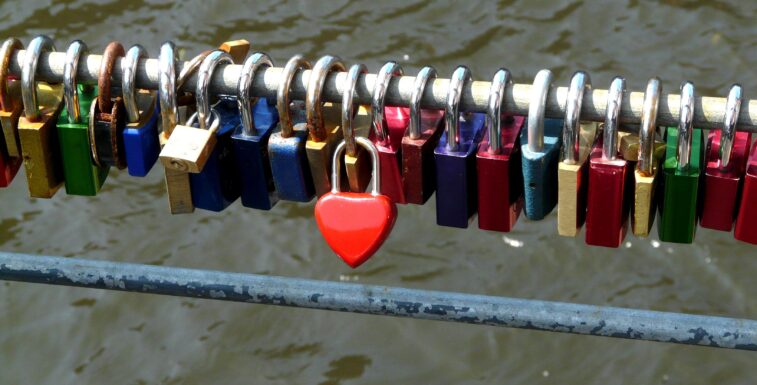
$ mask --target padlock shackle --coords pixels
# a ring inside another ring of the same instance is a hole
[[[122,96],[128,122],[133,123],[140,121],[140,112],[136,97],[137,91],[135,84],[136,73],[139,60],[148,57],[146,49],[139,44],[135,44],[129,48],[122,63],[122,81],[121,85],[122,91]]]
[[[11,112],[14,108],[12,99],[8,94],[8,78],[10,61],[14,50],[21,50],[24,48],[22,43],[19,39],[11,37],[11,38],[6,39],[0,48],[0,108],[6,112]]]
[[[688,81],[683,81],[680,87],[680,98],[679,117],[677,141],[677,169],[681,171],[688,169],[690,162],[691,151],[693,136],[693,122],[695,103],[695,88],[692,82]]]
[[[727,169],[729,165],[735,137],[738,118],[742,102],[743,90],[740,84],[737,83],[732,85],[727,98],[723,125],[721,129],[719,151],[721,169]]]
[[[367,138],[363,137],[357,137],[355,140],[357,144],[361,146],[369,152],[372,160],[372,172],[373,176],[371,186],[371,195],[377,196],[381,194],[380,190],[381,180],[380,164],[378,151],[374,144]],[[341,165],[342,154],[346,146],[346,141],[342,140],[336,148],[333,155],[331,172],[332,186],[331,193],[340,193]]]
[[[159,74],[159,100],[161,113],[162,131],[169,137],[173,129],[177,125],[178,119],[178,103],[176,94],[177,90],[176,64],[177,66],[176,49],[174,43],[170,41],[166,41],[161,45],[158,68]]]
[[[544,117],[547,97],[553,80],[553,75],[551,71],[547,69],[542,69],[536,74],[531,91],[531,95],[529,107],[527,127],[528,149],[533,152],[541,152],[544,148]]]
[[[281,130],[281,137],[288,138],[294,135],[294,131],[290,111],[290,91],[294,77],[298,70],[311,69],[311,64],[302,55],[298,54],[292,57],[286,64],[282,72],[278,89],[277,90],[277,108],[279,115]]]
[[[580,112],[582,107],[584,96],[586,91],[591,92],[591,82],[590,77],[585,71],[576,71],[572,77],[566,99],[565,116],[563,124],[562,136],[563,140],[562,155],[562,161],[567,164],[575,164],[579,161],[580,151],[580,138],[581,134],[580,123]]]
[[[435,79],[437,76],[437,72],[435,68],[431,66],[425,66],[416,75],[410,98],[410,117],[408,129],[408,137],[411,139],[416,140],[420,139],[422,134],[421,129],[421,101],[427,85],[429,81]]]
[[[313,67],[310,75],[306,92],[306,98],[305,102],[306,108],[306,119],[309,136],[310,141],[321,142],[326,140],[327,133],[324,126],[323,109],[323,91],[326,79],[330,72],[336,71],[345,72],[347,69],[339,57],[331,55],[325,55],[318,60]]]
[[[499,68],[496,72],[492,79],[490,89],[487,108],[486,121],[486,125],[488,128],[488,135],[489,141],[488,152],[492,154],[501,154],[501,125],[502,107],[508,86],[513,86],[512,78],[509,71],[505,68]]]
[[[344,140],[346,144],[346,149],[347,155],[354,157],[357,155],[357,146],[355,138],[353,121],[355,114],[354,108],[356,104],[354,99],[357,82],[359,77],[368,72],[367,68],[364,64],[360,63],[351,66],[348,72],[344,90],[342,97],[341,108],[341,124]]]
[[[662,85],[659,78],[653,77],[648,81],[644,96],[642,115],[642,121],[639,133],[639,144],[637,170],[646,176],[650,176],[654,174],[655,170],[654,147],[656,131],[656,123],[660,97],[662,90]]]
[[[110,113],[113,107],[113,104],[111,96],[112,83],[111,79],[113,70],[116,62],[119,58],[125,56],[125,51],[123,46],[117,41],[111,41],[106,47],[104,51],[99,71],[98,80],[98,90],[97,101],[100,111],[104,111]]]
[[[257,103],[258,99],[257,97],[252,98],[250,94],[253,85],[253,81],[258,70],[262,67],[274,67],[274,62],[265,52],[256,52],[245,60],[237,85],[237,100],[238,106],[242,120],[242,131],[245,136],[257,136],[257,131],[252,110],[252,106]]]
[[[403,71],[400,65],[393,61],[389,61],[382,66],[376,76],[371,103],[372,125],[377,142],[382,145],[389,145],[390,139],[386,126],[385,111],[385,96],[390,83],[393,77],[398,76],[403,76]]]
[[[612,81],[608,91],[607,103],[605,111],[605,118],[603,136],[602,159],[606,161],[614,161],[617,157],[618,148],[619,114],[621,109],[622,101],[626,88],[626,83],[624,78],[620,76],[616,76]]]
[[[447,136],[446,147],[447,151],[458,151],[460,141],[459,128],[460,102],[462,98],[463,89],[466,83],[472,81],[472,76],[469,68],[461,65],[457,67],[450,78],[448,92],[445,107],[445,131]]]
[[[76,81],[76,75],[78,71],[79,62],[82,54],[87,54],[89,51],[87,46],[82,40],[73,40],[69,46],[66,53],[66,58],[64,64],[64,77],[63,81],[65,109],[67,110],[68,122],[73,124],[80,123],[81,117],[78,88]]]
[[[216,131],[219,127],[220,123],[220,117],[215,109],[211,109],[210,114],[210,125],[208,130],[212,132]],[[198,112],[194,112],[186,121],[186,125],[191,127],[198,123]]]
[[[37,100],[36,82],[35,80],[37,68],[42,51],[56,51],[53,41],[49,36],[41,35],[34,38],[27,47],[22,67],[21,86],[22,101],[24,108],[24,115],[28,121],[35,122],[39,120],[41,114]]]
[[[213,50],[202,62],[198,70],[195,94],[199,128],[207,130],[210,125],[211,115],[211,111],[209,91],[209,84],[219,64],[234,64],[232,56],[227,52],[220,50]]]

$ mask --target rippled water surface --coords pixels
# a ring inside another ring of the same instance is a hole
[[[747,383],[757,375],[753,353],[412,320],[3,282],[0,289],[0,384],[112,383],[116,384],[387,383],[545,384],[550,383]],[[168,215],[161,171],[158,167],[144,180],[114,170],[97,198],[70,197],[61,190],[53,200],[29,199],[22,174],[9,189],[0,191],[0,246],[2,250],[389,285],[750,318],[757,318],[756,249],[735,242],[730,234],[699,229],[696,244],[683,247],[630,237],[619,251],[585,247],[583,240],[557,237],[555,214],[540,222],[520,221],[514,233],[506,234],[436,227],[434,205],[400,207],[397,226],[386,244],[370,262],[354,272],[332,255],[315,227],[312,204],[281,203],[271,212],[251,211],[237,203],[219,215],[199,211],[189,217]],[[470,66],[476,79],[488,79],[500,65],[511,69],[517,82],[529,82],[538,69],[551,68],[562,85],[575,69],[588,70],[596,87],[606,87],[615,74],[626,75],[631,89],[641,90],[649,76],[660,75],[667,89],[677,88],[682,79],[692,79],[701,95],[724,95],[732,82],[742,82],[748,96],[757,88],[755,3],[747,1],[436,1],[217,1],[24,1],[0,2],[0,37],[17,36],[26,41],[40,32],[55,37],[61,50],[75,37],[86,41],[92,50],[101,50],[111,39],[143,44],[155,56],[160,43],[171,38],[190,55],[229,38],[246,38],[281,63],[297,52],[314,59],[326,53],[339,55],[349,63],[362,62],[375,72],[385,60],[398,59],[409,75],[431,63],[446,77],[458,63]]]

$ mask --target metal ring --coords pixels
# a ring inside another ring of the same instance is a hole
[[[527,132],[528,142],[528,149],[533,152],[539,152],[543,150],[544,146],[544,116],[547,97],[550,90],[553,79],[552,71],[546,69],[542,69],[536,75],[531,90],[531,97],[529,107]]]
[[[678,170],[684,170],[688,169],[690,162],[690,158],[693,136],[693,122],[695,103],[695,89],[693,83],[685,81],[681,84],[680,91],[680,100],[677,147],[677,152]]]
[[[616,76],[612,81],[608,91],[607,103],[605,113],[605,117],[603,137],[602,159],[609,161],[617,159],[618,145],[617,145],[619,126],[619,116],[622,104],[622,100],[626,89],[626,82],[624,78],[620,76]]]
[[[512,84],[512,79],[509,71],[504,68],[500,68],[495,74],[491,82],[489,94],[486,119],[486,123],[488,128],[489,145],[488,152],[492,154],[501,154],[501,126],[502,106],[506,93],[507,87]]]
[[[95,134],[95,127],[97,104],[96,102],[92,102],[90,105],[89,117],[88,122],[88,128],[89,146],[90,152],[92,159],[94,165],[98,167],[102,167],[102,165],[99,153],[97,150]]]
[[[177,87],[176,66],[177,62],[176,55],[176,48],[173,42],[168,41],[162,44],[159,56],[159,97],[161,112],[162,129],[169,137],[174,127],[177,125],[178,115]]]
[[[78,65],[82,54],[86,54],[89,52],[86,44],[80,40],[74,40],[69,46],[66,53],[66,57],[64,63],[64,77],[63,81],[65,106],[67,111],[69,123],[79,123],[81,119],[78,88],[76,82],[76,75],[78,71]]]
[[[585,93],[587,89],[591,92],[591,81],[589,75],[583,71],[576,71],[572,77],[566,101],[565,114],[562,136],[563,137],[562,158],[563,162],[567,164],[577,164],[580,154],[580,137],[581,133],[580,126],[580,114]]]
[[[296,72],[301,69],[310,69],[311,65],[303,56],[298,54],[292,57],[286,64],[281,74],[279,86],[277,90],[277,106],[281,128],[281,137],[288,138],[293,135],[294,131],[291,118],[289,105],[290,103],[290,89]]]
[[[135,44],[127,51],[126,56],[122,63],[122,89],[123,99],[128,121],[132,123],[140,121],[140,112],[136,97],[137,90],[135,86],[135,80],[138,64],[140,59],[148,57],[147,52],[141,45]]]
[[[228,53],[221,50],[215,50],[202,61],[198,71],[195,94],[199,126],[202,130],[208,128],[211,119],[210,112],[211,111],[209,93],[209,85],[213,75],[218,65],[224,63],[229,64],[233,64],[233,57]]]
[[[425,66],[418,73],[415,78],[410,100],[410,119],[408,129],[408,136],[414,140],[420,139],[422,134],[421,129],[421,101],[427,85],[429,81],[435,79],[437,76],[437,72],[435,68],[430,66]]]
[[[379,187],[381,184],[381,177],[378,151],[374,144],[368,139],[364,137],[356,137],[356,142],[370,153],[372,161],[372,173],[373,175],[371,187],[371,195],[377,196],[381,194]],[[333,154],[331,176],[333,182],[331,193],[338,193],[340,184],[340,174],[342,154],[346,146],[346,142],[344,139],[336,148]]]
[[[210,132],[214,132],[218,130],[220,123],[220,117],[216,110],[212,109],[209,114],[211,119],[210,125],[208,129]],[[194,112],[187,120],[186,125],[190,127],[198,123],[198,112]]]
[[[23,50],[23,43],[18,38],[7,38],[0,48],[0,107],[4,111],[9,112],[13,110],[14,106],[13,107],[14,102],[8,94],[8,76],[11,57],[14,50]]]
[[[35,77],[40,55],[44,51],[56,51],[53,40],[46,35],[41,35],[34,38],[27,47],[22,68],[22,79],[21,91],[25,117],[30,121],[35,122],[40,119],[40,111],[37,102],[37,95]]]
[[[348,156],[357,156],[357,145],[355,139],[353,122],[354,114],[354,106],[357,104],[354,100],[355,89],[360,75],[367,73],[367,67],[363,64],[355,64],[350,67],[348,72],[341,104],[342,109],[341,122],[344,140],[346,144],[346,151]]]
[[[256,52],[245,60],[240,75],[237,86],[237,98],[238,106],[242,119],[242,131],[245,136],[253,136],[257,135],[257,130],[255,126],[254,117],[252,111],[252,105],[257,104],[258,98],[251,98],[250,93],[256,73],[261,67],[266,66],[270,68],[274,66],[272,59],[265,53],[261,52]]]
[[[445,116],[447,140],[446,147],[447,151],[458,151],[460,139],[459,136],[459,107],[465,83],[472,80],[471,72],[467,66],[458,66],[453,73],[449,82],[448,91],[445,108]]]
[[[743,90],[740,84],[733,84],[730,88],[726,104],[723,127],[721,128],[719,152],[720,158],[720,166],[722,170],[729,166],[731,154],[733,147],[737,124],[741,106]]]
[[[654,146],[656,130],[656,122],[660,96],[662,89],[661,81],[658,77],[653,77],[648,81],[644,97],[642,113],[642,122],[640,127],[638,160],[637,169],[643,174],[649,176],[654,173]]]
[[[346,68],[339,57],[330,55],[325,55],[316,62],[311,72],[307,88],[305,104],[306,104],[306,118],[309,135],[310,140],[318,142],[324,141],[326,137],[322,107],[322,94],[326,78],[331,71],[346,71]]]
[[[390,61],[384,64],[376,76],[371,104],[372,124],[377,142],[382,145],[387,145],[390,139],[385,123],[385,98],[388,87],[393,76],[403,76],[403,71],[400,65],[393,61]]]
[[[103,54],[99,71],[98,82],[98,90],[97,101],[100,110],[109,113],[111,112],[113,105],[111,97],[111,78],[114,66],[117,59],[125,55],[125,51],[122,45],[118,41],[113,41],[106,46]]]
[[[176,89],[180,90],[192,74],[197,71],[199,67],[207,56],[215,50],[205,50],[200,53],[193,58],[188,62],[184,64],[181,70],[178,75],[176,82]]]

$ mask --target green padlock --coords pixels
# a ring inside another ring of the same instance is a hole
[[[658,227],[658,234],[661,241],[692,244],[694,237],[697,223],[698,201],[698,194],[703,155],[703,137],[702,130],[693,128],[692,123],[694,112],[694,86],[689,82],[684,82],[681,87],[681,95],[680,120],[678,128],[672,127],[667,127],[666,155],[663,167],[663,174],[661,191],[663,195],[660,206],[660,221]]]
[[[91,104],[97,95],[97,90],[92,87],[76,84],[75,78],[80,57],[87,49],[85,44],[78,40],[71,43],[67,52],[64,67],[64,91],[65,107],[59,117],[57,124],[66,191],[70,195],[93,196],[97,194],[102,186],[109,172],[109,167],[97,167],[92,160],[92,148],[90,144],[89,113]]]

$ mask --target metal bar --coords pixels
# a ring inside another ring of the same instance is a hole
[[[697,97],[695,103],[694,126],[703,129],[718,129],[723,123],[726,99],[721,97]],[[475,81],[464,88],[461,104],[462,111],[486,112],[490,81]],[[56,83],[62,82],[65,52],[42,53],[38,69],[38,79]],[[607,96],[607,89],[596,89],[586,93],[580,115],[582,120],[604,121]],[[504,107],[505,112],[527,116],[531,84],[527,84],[515,84],[507,90]],[[274,98],[279,82],[281,66],[257,71],[252,90],[253,95]],[[241,65],[219,66],[220,75],[214,76],[211,83],[210,92],[235,95]],[[404,76],[391,82],[386,95],[387,104],[409,106],[414,80],[414,76]],[[660,102],[657,123],[663,126],[677,126],[678,120],[680,95],[663,92]],[[449,79],[437,78],[426,88],[421,103],[424,108],[443,109],[448,89]],[[623,100],[620,113],[620,123],[640,124],[643,101],[643,92],[629,92]],[[158,59],[146,59],[139,62],[136,78],[136,87],[146,89],[158,89]],[[744,99],[738,121],[737,130],[757,132],[757,99]],[[565,115],[565,103],[568,87],[553,87],[547,98],[546,117],[561,118]],[[82,82],[96,84],[101,56],[92,54],[84,56],[76,77]],[[346,72],[330,75],[326,81],[323,97],[325,101],[341,102],[341,95],[347,80]],[[360,104],[370,104],[372,91],[376,75],[367,73],[359,78],[356,89],[356,97]],[[310,71],[306,70],[296,76],[293,83],[292,98],[304,100]],[[25,51],[21,50],[14,53],[10,65],[10,72],[19,76]],[[182,88],[189,91],[194,91],[197,77],[193,75]],[[120,85],[121,63],[117,62],[112,78]],[[677,89],[677,79],[673,88],[669,82],[667,87]]]
[[[220,300],[402,317],[609,337],[757,351],[757,321],[750,320],[643,310],[434,291],[246,274],[57,257],[40,256],[0,252],[0,279],[7,280]]]

